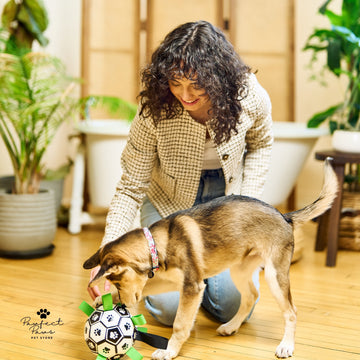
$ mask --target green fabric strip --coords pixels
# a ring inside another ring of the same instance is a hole
[[[86,302],[84,301],[80,304],[79,309],[81,310],[88,316],[89,316],[96,310],[91,306]]]
[[[127,355],[133,360],[142,360],[143,358],[143,356],[133,347],[132,347],[126,352],[126,356]]]
[[[138,330],[138,331],[147,333],[148,329],[143,327],[137,327],[136,330]]]
[[[112,297],[111,293],[107,293],[109,294],[104,294],[102,297],[102,299],[104,311],[112,310],[113,308],[113,304]]]
[[[146,324],[146,322],[145,317],[141,314],[133,316],[132,315],[131,319],[133,323],[136,327],[138,325],[142,325]]]
[[[96,360],[107,360],[107,358],[100,354],[98,354]]]

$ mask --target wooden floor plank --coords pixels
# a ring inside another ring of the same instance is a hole
[[[0,258],[0,360],[33,360],[37,359],[66,360],[88,360],[96,358],[86,346],[83,337],[83,328],[87,317],[77,308],[83,300],[90,302],[86,289],[90,272],[82,270],[82,264],[85,259],[97,250],[103,234],[103,229],[88,226],[78,235],[70,235],[65,229],[59,228],[55,243],[56,247],[52,255],[42,259],[26,260],[13,260]],[[338,252],[337,266],[333,268],[325,267],[325,252],[314,252],[316,224],[311,223],[304,226],[304,249],[302,258],[292,266],[290,272],[293,297],[298,310],[298,319],[294,360],[360,360],[360,281],[359,252],[343,251]],[[260,275],[261,296],[251,319],[241,327],[238,333],[230,337],[221,337],[216,335],[217,322],[210,318],[200,309],[190,338],[184,346],[178,359],[214,360],[225,359],[259,360],[274,359],[274,352],[283,335],[283,320],[276,303],[266,285],[263,274]],[[50,326],[43,326],[44,332],[50,329],[56,333],[50,335],[37,335],[32,333],[22,319],[30,318],[32,322],[40,322],[40,317],[36,314],[41,308],[50,312],[46,320]],[[147,320],[148,331],[163,336],[169,337],[172,329],[162,326],[150,317],[141,303],[136,313],[143,313]],[[153,348],[138,341],[135,346],[146,359],[150,359]]]

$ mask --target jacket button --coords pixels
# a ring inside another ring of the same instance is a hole
[[[232,183],[233,179],[234,181],[233,177],[230,177],[228,181],[230,183]]]
[[[229,157],[229,155],[227,154],[225,154],[222,156],[222,160],[226,161]]]

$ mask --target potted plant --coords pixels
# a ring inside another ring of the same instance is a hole
[[[320,14],[327,17],[330,23],[330,28],[317,29],[308,37],[304,50],[312,52],[311,65],[319,60],[317,56],[320,52],[326,54],[325,70],[333,74],[338,78],[341,85],[345,84],[343,97],[338,103],[331,106],[327,109],[314,115],[308,122],[308,127],[316,127],[327,121],[332,135],[333,148],[339,151],[360,153],[360,37],[360,0],[342,0],[341,11],[338,15],[328,8],[332,0],[328,0],[319,9]],[[360,201],[360,166],[350,163],[346,171],[342,196],[343,214],[347,216],[341,217],[339,233],[339,247],[355,250],[360,250],[358,242],[358,224],[355,217]]]
[[[47,41],[43,34],[47,26],[47,14],[41,0],[10,0],[4,7],[2,18],[3,29],[0,33],[0,135],[4,143],[12,163],[14,174],[14,185],[12,189],[0,189],[0,255],[9,257],[24,258],[43,256],[52,253],[56,227],[55,198],[53,192],[40,189],[40,183],[44,167],[42,163],[43,156],[61,124],[65,121],[75,119],[91,105],[110,105],[113,111],[121,111],[131,117],[134,113],[133,106],[125,101],[114,97],[92,96],[85,98],[78,98],[73,91],[81,81],[68,75],[64,65],[59,59],[45,52],[32,52],[33,41],[37,40],[42,45],[46,45]]]
[[[335,75],[340,81],[345,83],[345,87],[343,97],[337,104],[331,106],[327,109],[316,114],[308,121],[308,127],[316,127],[328,120],[330,131],[333,135],[333,145],[336,150],[355,152],[360,152],[360,38],[360,0],[343,0],[340,14],[335,13],[328,8],[332,0],[328,0],[319,8],[319,13],[327,17],[330,23],[330,28],[315,29],[308,38],[303,51],[312,51],[312,56],[310,65],[319,61],[318,53],[326,53],[326,64],[324,64],[325,69]],[[345,143],[342,142],[345,136]]]

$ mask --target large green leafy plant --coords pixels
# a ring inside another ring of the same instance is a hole
[[[30,52],[25,55],[19,56],[4,53],[0,55],[0,105],[0,133],[10,156],[15,176],[15,193],[27,193],[38,192],[40,179],[42,157],[60,125],[76,113],[78,102],[70,93],[74,87],[74,82],[66,76],[64,67],[59,60],[45,53],[38,53]]]
[[[338,103],[329,107],[329,108],[314,115],[308,122],[308,127],[316,127],[328,120],[331,133],[337,129],[360,130],[360,120],[359,116],[360,110],[360,0],[343,0],[340,14],[335,13],[328,8],[332,0],[328,0],[319,8],[319,13],[327,17],[330,23],[330,28],[315,29],[309,37],[303,50],[306,51],[312,51],[311,65],[319,61],[318,53],[326,53],[326,59],[325,69],[346,83],[343,99]]]
[[[62,62],[57,58],[45,52],[34,52],[30,50],[35,39],[44,45],[47,41],[42,33],[47,27],[47,15],[41,0],[26,0],[18,1],[10,0],[4,7],[2,19],[4,29],[0,33],[1,44],[0,52],[0,135],[9,154],[14,171],[15,179],[14,192],[19,194],[24,193],[35,193],[39,191],[39,184],[43,170],[42,163],[43,156],[60,125],[64,122],[75,118],[82,112],[85,117],[89,106],[103,105],[108,109],[122,117],[132,119],[136,110],[134,105],[116,97],[96,96],[90,96],[86,98],[78,98],[74,90],[79,84],[79,79],[68,76]]]

